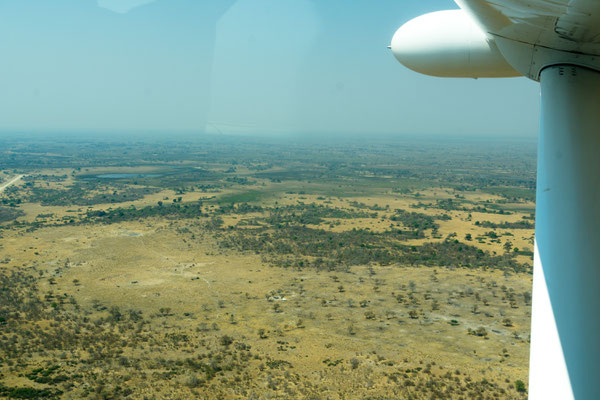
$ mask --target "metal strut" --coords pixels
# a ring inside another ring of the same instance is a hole
[[[538,157],[536,228],[536,253],[535,257],[530,365],[530,399],[570,399],[585,400],[600,399],[600,73],[586,68],[570,65],[556,65],[543,70],[541,74],[541,114]]]

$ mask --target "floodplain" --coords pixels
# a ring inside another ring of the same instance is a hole
[[[215,136],[166,140],[108,138],[79,140],[14,136],[0,140],[0,185],[10,183],[0,194],[0,398],[119,399],[519,399],[527,397],[527,387],[535,201],[535,143],[520,140],[420,139],[380,138],[368,144],[340,137],[326,141]]]

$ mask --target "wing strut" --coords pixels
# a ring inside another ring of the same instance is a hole
[[[600,154],[600,73],[586,68],[569,65],[556,65],[543,70],[541,76],[541,116],[538,158],[536,229],[536,255],[534,265],[534,281],[530,365],[530,399],[600,399]]]

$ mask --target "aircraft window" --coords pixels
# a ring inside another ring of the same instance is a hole
[[[4,0],[0,2],[0,324],[0,396],[19,398],[369,398],[470,398],[476,395],[519,399],[528,379],[528,350],[535,202],[537,86],[527,80],[445,80],[422,76],[402,67],[387,47],[397,29],[408,20],[431,11],[456,7],[453,2],[270,0],[206,1],[184,0]],[[507,118],[498,109],[520,117]]]

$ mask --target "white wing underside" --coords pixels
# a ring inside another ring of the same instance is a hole
[[[475,19],[485,31],[493,35],[516,41],[562,51],[591,55],[600,55],[600,1],[596,0],[454,0],[458,5]]]

